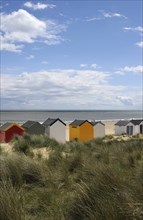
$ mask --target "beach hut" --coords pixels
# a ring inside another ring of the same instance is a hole
[[[5,142],[7,143],[11,141],[15,135],[20,135],[21,137],[24,133],[24,128],[23,128],[17,124],[15,123],[10,123],[8,122],[6,123],[0,127],[0,141]]]
[[[69,124],[69,139],[70,141],[74,140],[83,141],[92,140],[94,138],[93,131],[93,124],[91,123],[87,120],[74,120],[73,122]]]
[[[105,125],[100,121],[95,121],[91,122],[93,125],[94,138],[101,138],[105,137]]]
[[[131,135],[135,135],[136,133],[135,129],[135,125],[133,124],[131,120],[122,120],[118,121],[115,125],[115,135],[120,135],[124,134]]]
[[[134,134],[143,134],[143,119],[138,120],[134,119],[133,118],[130,122],[134,124]]]
[[[122,120],[118,121],[115,125],[115,135],[118,135],[116,136],[121,135],[126,133],[126,126],[129,122],[129,120]]]
[[[24,131],[30,134],[40,135],[45,133],[45,127],[41,124],[39,122],[33,121],[28,120],[28,121],[23,124],[22,127],[26,130]]]
[[[56,119],[48,118],[43,124],[45,128],[45,134],[48,135],[49,138],[53,138],[59,142],[61,143],[65,143],[66,141],[66,125],[63,121],[58,118]]]

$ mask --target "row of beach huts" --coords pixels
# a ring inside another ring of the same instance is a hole
[[[60,119],[59,118],[55,119],[48,118],[44,123],[40,123],[36,121],[30,121],[30,120],[26,122],[22,125],[20,125],[16,123],[10,123],[8,122],[4,124],[0,127],[0,141],[2,142],[6,142],[6,143],[11,141],[15,135],[18,135],[23,136],[25,132],[30,134],[37,135],[46,135],[50,138],[54,138],[56,140],[61,143],[65,143],[67,141],[72,141],[75,140],[80,141],[84,141],[91,140],[95,138],[103,138],[105,135],[105,124],[104,124],[100,121],[77,120],[75,120],[68,124],[67,124]],[[131,119],[133,120],[121,120],[116,123],[115,124],[115,135],[120,135],[125,134],[130,135],[143,134],[143,119],[139,120]],[[67,131],[68,133],[68,140],[67,139]]]

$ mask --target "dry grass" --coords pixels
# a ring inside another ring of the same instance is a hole
[[[12,154],[1,152],[0,161],[0,188],[2,195],[0,205],[0,210],[3,210],[1,220],[40,220],[38,219],[47,220],[99,220],[103,219],[106,220],[110,219],[119,220],[125,219],[130,220],[139,220],[143,219],[143,146],[142,137],[130,137],[127,141],[107,135],[106,139],[98,139],[84,143],[70,142],[63,145],[49,145],[52,141],[48,142],[47,147],[40,146],[40,148],[34,148],[31,146],[32,140],[28,139],[28,145],[35,156],[31,158],[31,155],[22,153],[23,148],[19,147],[18,152]],[[17,145],[23,144],[23,140],[19,139]],[[42,141],[39,139],[38,144]],[[42,143],[45,143],[43,139]]]

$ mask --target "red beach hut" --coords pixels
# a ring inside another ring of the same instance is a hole
[[[7,143],[11,141],[13,139],[14,135],[18,135],[22,136],[24,133],[24,129],[22,127],[15,123],[10,123],[8,122],[6,123],[0,127],[0,140],[1,142],[5,142]]]

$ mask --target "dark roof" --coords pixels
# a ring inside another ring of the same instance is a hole
[[[2,131],[6,129],[14,123],[10,123],[8,122],[6,123],[0,127],[0,131]]]
[[[137,120],[133,119],[129,122],[131,122],[135,125],[139,125],[143,120],[143,119]]]
[[[25,128],[30,128],[32,125],[36,123],[36,121],[30,121],[30,120],[26,122],[21,126]]]
[[[56,119],[49,118],[42,124],[45,126],[50,126],[54,124],[55,122],[59,121],[66,126],[66,125],[63,121],[58,118]]]
[[[97,124],[102,124],[104,126],[106,125],[104,124],[100,121],[91,121],[91,123],[95,126]]]
[[[84,123],[87,122],[91,124],[92,125],[94,125],[87,120],[75,120],[71,123],[70,124],[70,125],[75,126],[80,126]]]
[[[122,120],[118,121],[115,125],[122,126],[126,126],[130,121],[131,120]]]

